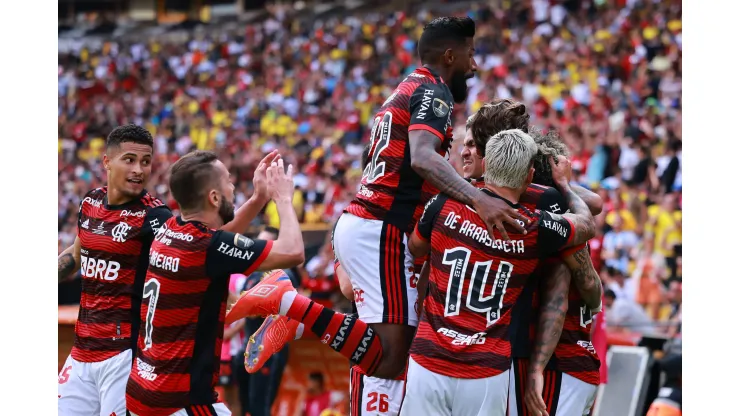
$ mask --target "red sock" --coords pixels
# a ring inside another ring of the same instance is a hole
[[[379,339],[372,329],[364,322],[354,317],[333,311],[301,295],[296,295],[286,315],[303,323],[306,329],[310,329],[322,342],[349,359],[354,364],[358,366],[368,375],[373,375],[381,360],[382,354],[382,347]]]

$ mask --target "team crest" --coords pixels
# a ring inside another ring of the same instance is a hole
[[[449,106],[442,100],[439,98],[435,98],[433,101],[432,105],[433,109],[434,112],[437,117],[442,117],[448,114],[449,110]]]

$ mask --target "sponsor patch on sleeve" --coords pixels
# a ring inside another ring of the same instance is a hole
[[[254,241],[251,239],[247,237],[240,234],[235,234],[234,241],[234,245],[239,248],[244,249],[246,249],[254,245]]]

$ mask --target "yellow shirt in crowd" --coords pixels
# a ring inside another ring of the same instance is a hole
[[[654,222],[654,226],[647,226],[645,231],[654,234],[654,243],[655,241],[654,251],[662,254],[667,257],[673,256],[674,252],[674,246],[682,243],[682,233],[681,228],[682,212],[677,210],[669,212],[657,205],[652,205],[648,210],[649,223]]]

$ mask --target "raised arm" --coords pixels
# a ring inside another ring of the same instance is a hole
[[[571,188],[575,194],[579,196],[589,208],[592,215],[596,216],[602,213],[603,207],[603,201],[601,197],[597,194],[579,185],[572,185]]]
[[[556,161],[550,156],[550,162],[553,174],[553,180],[560,191],[567,201],[570,212],[563,215],[563,217],[569,220],[573,226],[573,238],[569,241],[568,246],[575,246],[583,244],[595,236],[596,226],[595,221],[588,206],[586,204],[570,186],[571,170],[571,165],[569,160],[562,156],[558,156]]]
[[[267,185],[272,193],[272,197],[275,202],[280,222],[280,232],[278,238],[273,243],[270,252],[265,259],[256,269],[260,270],[285,269],[297,266],[305,261],[304,245],[300,226],[292,202],[294,188],[292,170],[292,165],[288,166],[287,173],[285,172],[282,158],[275,161],[266,171]]]
[[[81,265],[80,250],[80,240],[77,236],[73,244],[62,252],[58,257],[58,277],[60,282],[68,278],[71,274],[75,273],[79,270]]]
[[[545,414],[546,408],[543,398],[544,379],[543,374],[546,365],[550,359],[556,347],[561,335],[568,307],[568,292],[571,279],[570,272],[561,262],[553,267],[546,267],[547,274],[541,279],[540,293],[542,293],[541,307],[535,340],[531,354],[525,398],[525,403],[532,414]]]
[[[277,150],[273,150],[261,160],[254,174],[253,182],[254,192],[247,202],[240,207],[235,213],[233,220],[221,227],[222,230],[238,233],[246,233],[251,223],[264,207],[270,199],[270,193],[266,181],[266,173],[267,169],[276,159],[280,157]]]
[[[296,266],[304,261],[304,247],[300,229],[295,212],[292,207],[292,166],[288,166],[288,173],[284,171],[282,159],[277,162],[273,162],[267,171],[267,181],[273,194],[273,198],[276,202],[281,221],[281,229],[278,239],[274,241],[261,240],[257,239],[253,240],[240,234],[222,230],[216,231],[209,246],[206,260],[207,276],[227,277],[234,273],[241,273],[248,275],[256,271],[266,271],[276,269],[287,269]]]

